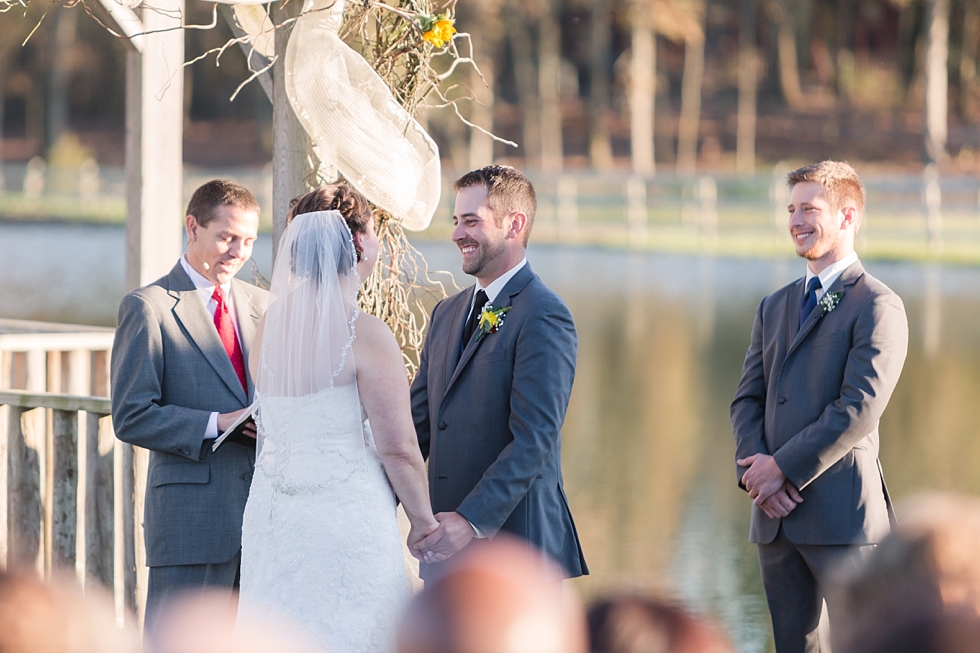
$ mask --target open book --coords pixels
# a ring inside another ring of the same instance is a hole
[[[254,413],[256,409],[256,403],[253,403],[215,440],[212,446],[212,452],[217,450],[220,445],[227,441],[232,441],[252,448],[256,448],[256,439],[248,436],[244,434],[244,428],[250,424],[254,425]]]

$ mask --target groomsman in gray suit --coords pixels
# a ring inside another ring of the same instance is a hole
[[[846,163],[825,161],[790,172],[789,230],[799,256],[807,260],[806,275],[763,299],[758,309],[740,380],[731,409],[739,484],[753,501],[749,540],[758,544],[761,572],[770,610],[777,653],[830,651],[828,632],[820,625],[830,571],[864,556],[889,533],[893,513],[879,462],[879,421],[900,376],[907,352],[908,328],[903,303],[895,293],[865,271],[854,250],[854,238],[861,224],[865,199],[863,186],[856,172]],[[831,598],[827,623],[832,624],[835,605]]]
[[[492,538],[501,530],[525,539],[560,563],[569,578],[589,573],[564,492],[561,465],[561,430],[573,382],[577,350],[577,335],[570,311],[560,297],[544,285],[526,261],[525,250],[537,207],[532,184],[516,169],[504,166],[489,166],[469,173],[457,181],[453,240],[461,250],[463,271],[475,277],[477,284],[439,303],[434,309],[412,390],[413,417],[423,455],[427,457],[431,504],[442,527],[412,548],[424,551],[424,563],[438,562],[479,538]],[[421,577],[430,579],[437,570],[423,563]]]
[[[149,630],[163,600],[177,591],[214,587],[232,589],[237,581],[240,558],[242,518],[253,471],[254,446],[227,441],[212,453],[211,444],[252,402],[253,389],[247,362],[257,323],[266,308],[268,292],[233,278],[251,254],[259,223],[257,202],[247,189],[231,181],[213,180],[194,191],[186,214],[187,251],[166,276],[127,295],[121,302],[111,364],[113,423],[118,439],[150,450],[144,517],[146,553],[149,576],[146,623]]]

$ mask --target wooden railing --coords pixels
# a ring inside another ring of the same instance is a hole
[[[108,389],[108,364],[114,330],[0,319],[0,567],[33,566],[45,577],[53,573],[75,573],[82,584],[101,583],[114,592],[118,620],[126,620],[139,613],[145,589],[141,525],[143,483],[138,482],[143,453],[114,438]]]

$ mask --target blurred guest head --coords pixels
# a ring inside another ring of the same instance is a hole
[[[478,541],[449,561],[447,571],[434,581],[428,581],[423,591],[412,600],[399,628],[397,651],[401,653],[585,653],[584,622],[581,607],[572,591],[562,588],[562,575],[555,565],[524,542],[498,535],[492,542]]]
[[[881,633],[879,639],[868,646],[862,653],[972,653],[978,650],[980,639],[980,617],[975,613],[963,610],[954,610],[947,612],[914,618],[905,623],[899,624],[892,631]]]
[[[711,623],[692,614],[674,603],[657,597],[634,594],[627,594],[601,600],[591,605],[588,611],[588,627],[592,653],[734,653],[732,646],[725,635]]]
[[[837,590],[840,596],[841,618],[833,631],[835,651],[848,652],[883,650],[884,642],[904,640],[900,633],[909,641],[916,637],[929,639],[942,622],[966,632],[977,628],[974,617],[980,613],[980,500],[954,495],[927,494],[914,498],[903,506],[899,525],[876,549],[859,569],[840,580]]]
[[[297,627],[270,614],[260,617],[253,615],[236,625],[237,603],[229,599],[228,592],[206,591],[202,593],[194,592],[174,600],[163,608],[154,628],[154,636],[147,648],[153,653],[312,653],[315,649],[300,635]]]
[[[0,573],[0,650],[4,653],[135,653],[139,650],[137,633],[133,627],[117,628],[113,601],[99,586],[87,587],[84,595],[74,579],[60,578],[45,582],[29,571],[14,571],[9,573]]]

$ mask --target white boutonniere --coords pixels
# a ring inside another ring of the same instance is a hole
[[[838,291],[834,292],[829,292],[824,294],[819,303],[819,305],[822,309],[822,314],[826,315],[835,309],[839,303],[843,295],[843,291]]]
[[[477,342],[486,335],[494,333],[502,326],[505,314],[512,308],[511,306],[495,308],[488,302],[484,308],[480,316],[477,328],[473,338],[473,342]]]

